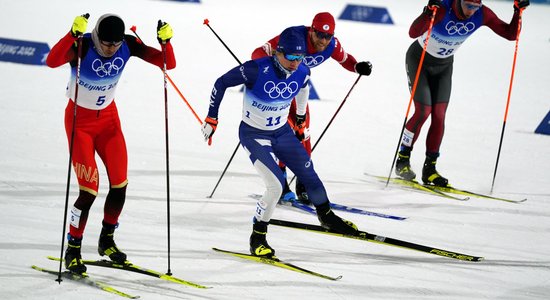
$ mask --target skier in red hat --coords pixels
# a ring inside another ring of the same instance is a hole
[[[346,52],[343,48],[339,40],[334,36],[335,32],[335,21],[333,16],[328,12],[321,12],[315,15],[311,26],[293,26],[304,35],[306,42],[306,53],[303,62],[307,67],[312,68],[319,66],[330,58],[334,59],[343,67],[349,71],[367,76],[371,74],[372,68],[372,64],[368,61],[357,62],[354,56]],[[297,112],[296,101],[292,101],[288,121],[294,127],[301,127],[300,131],[297,135],[310,155],[312,150],[309,135],[309,127],[310,121],[309,106],[307,106],[305,112]],[[311,204],[306,189],[299,179],[296,182],[296,194],[291,191],[287,181],[280,199],[284,201],[292,201],[297,200],[306,204]],[[279,36],[275,36],[263,45],[255,49],[252,54],[252,59],[273,55],[277,46],[279,40]],[[281,169],[286,173],[284,164],[280,163]]]

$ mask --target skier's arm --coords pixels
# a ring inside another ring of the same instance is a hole
[[[217,79],[211,92],[209,110],[204,122],[201,127],[201,130],[206,141],[207,141],[210,146],[212,142],[212,137],[218,125],[218,110],[227,88],[230,87],[244,84],[249,87],[253,86],[257,78],[258,70],[258,64],[254,61],[247,61],[242,65],[234,68]]]
[[[70,31],[59,41],[54,46],[51,50],[46,60],[46,64],[50,67],[54,68],[62,65],[68,62],[74,62],[77,56],[76,49],[77,44],[75,42],[86,30],[88,22],[89,14],[85,14],[75,17]]]
[[[49,67],[54,68],[58,67],[68,62],[75,60],[77,55],[76,52],[76,47],[73,47],[78,37],[74,37],[71,32],[69,32],[63,37],[53,46],[46,59],[46,63]]]
[[[260,47],[256,48],[252,53],[251,57],[252,59],[256,59],[261,58],[267,56],[271,56],[274,54],[277,44],[278,44],[279,36],[276,36],[270,40]]]
[[[487,26],[493,31],[500,36],[506,39],[511,41],[516,40],[517,36],[517,31],[519,24],[519,11],[515,9],[512,19],[509,24],[506,23],[497,17],[495,13],[491,9],[486,6],[482,6],[483,11],[484,21],[483,25]]]
[[[305,115],[306,113],[307,101],[308,103],[310,87],[309,86],[309,74],[305,79],[303,84],[300,90],[296,96],[295,95],[296,105],[296,114],[299,115]]]
[[[161,51],[152,47],[144,45],[142,41],[139,40],[135,37],[130,35],[125,35],[125,40],[130,50],[131,55],[138,57],[148,62],[161,68],[163,67],[164,61],[163,55]],[[176,67],[176,62],[175,57],[172,46],[169,40],[165,43],[166,49],[166,67],[168,70],[172,69]]]
[[[333,37],[335,41],[335,46],[334,50],[331,55],[331,57],[335,60],[343,67],[347,70],[351,72],[355,72],[355,66],[357,62],[357,61],[354,56],[346,52],[339,41],[336,37]]]
[[[443,20],[446,14],[446,8],[441,5],[440,1],[429,0],[427,7],[426,5],[421,15],[414,20],[410,27],[409,32],[409,36],[412,38],[416,38],[420,36],[428,30],[432,15],[432,11],[428,6],[437,6],[437,11],[435,17],[434,24],[436,24]],[[439,4],[436,3],[439,2]]]
[[[208,113],[208,117],[215,119],[218,117],[218,110],[227,88],[243,84],[250,88],[253,87],[258,75],[258,66],[256,62],[251,60],[244,63],[243,65],[235,67],[217,79],[211,92],[209,109]]]

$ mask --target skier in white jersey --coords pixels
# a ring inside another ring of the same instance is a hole
[[[424,122],[431,116],[431,124],[427,134],[426,145],[426,157],[422,171],[422,181],[426,184],[445,187],[449,185],[447,179],[439,174],[436,169],[436,161],[440,154],[440,147],[444,132],[445,113],[450,99],[453,64],[454,55],[460,46],[481,26],[487,26],[501,37],[511,41],[517,39],[517,31],[519,24],[519,10],[523,9],[529,5],[529,0],[514,0],[514,15],[508,25],[497,17],[493,11],[483,4],[481,0],[429,0],[428,5],[424,8],[424,12],[412,23],[409,32],[410,37],[416,39],[409,48],[406,55],[406,68],[410,91],[414,81],[425,41],[433,9],[437,7],[434,23],[414,96],[415,112],[406,124],[396,164],[395,174],[407,180],[412,180],[417,176],[411,168],[410,161],[411,152]]]
[[[305,55],[306,47],[303,33],[291,27],[284,30],[281,34],[275,55],[248,61],[224,74],[215,83],[211,95],[209,111],[202,128],[205,139],[210,141],[218,123],[218,110],[227,88],[242,84],[246,86],[243,100],[242,121],[239,128],[240,142],[266,186],[266,191],[257,204],[253,221],[253,231],[250,238],[250,252],[257,256],[274,257],[275,251],[267,242],[266,237],[268,224],[284,187],[285,177],[274,156],[283,161],[297,176],[306,187],[310,199],[315,206],[321,225],[341,233],[353,234],[357,232],[357,228],[352,222],[341,219],[330,208],[330,203],[324,186],[314,169],[312,160],[296,135],[303,134],[305,124],[297,125],[293,130],[287,121],[291,102],[296,97],[298,114],[304,114],[309,93],[308,82],[310,74],[310,69],[301,63]]]
[[[65,266],[69,271],[81,274],[86,272],[86,266],[82,263],[81,252],[82,241],[90,209],[98,194],[99,186],[99,174],[96,161],[96,153],[104,163],[109,183],[109,191],[105,199],[102,226],[97,250],[100,255],[106,255],[115,263],[125,263],[127,255],[119,249],[114,241],[114,233],[126,199],[128,159],[126,145],[115,101],[115,92],[124,68],[133,55],[159,67],[163,67],[164,59],[161,51],[145,45],[135,37],[125,34],[125,24],[119,16],[112,14],[105,14],[100,17],[91,33],[86,33],[88,20],[86,15],[76,17],[70,31],[58,42],[53,46],[46,60],[48,66],[54,68],[70,63],[71,75],[67,90],[68,103],[65,112],[65,127],[70,146],[73,135],[72,163],[79,183],[79,194],[71,210],[67,249],[65,253]],[[166,46],[166,69],[172,69],[177,65],[170,40],[173,34],[171,26],[158,20],[157,39]],[[81,49],[78,49],[77,39],[82,35]],[[78,98],[75,94],[78,70]],[[78,61],[81,69],[77,70]],[[81,56],[79,62],[78,52]]]

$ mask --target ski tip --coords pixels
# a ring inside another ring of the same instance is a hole
[[[47,259],[55,261],[59,261],[64,259],[57,258],[59,257],[51,256],[47,256]]]

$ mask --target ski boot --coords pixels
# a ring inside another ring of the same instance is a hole
[[[410,150],[408,151],[403,151],[403,150],[398,153],[398,158],[396,162],[396,166],[395,171],[396,175],[401,178],[410,181],[416,178],[416,176],[415,172],[411,169],[410,160]]]
[[[299,202],[306,205],[310,205],[312,204],[309,198],[304,185],[297,179],[296,184],[296,188],[297,198],[298,202]]]
[[[285,180],[282,194],[279,200],[279,204],[284,204],[284,202],[291,202],[296,201],[296,194],[290,190],[290,189],[289,185],[286,179],[287,177],[286,173],[286,169],[285,167],[281,167],[281,169],[283,172]]]
[[[82,260],[81,255],[81,246],[82,238],[78,239],[73,237],[68,233],[68,245],[66,250],[64,259],[65,263],[65,268],[71,272],[77,274],[81,275],[85,273],[87,269]]]
[[[296,201],[296,194],[293,192],[289,190],[288,192],[283,192],[280,199],[279,198],[279,203],[290,202]]]
[[[436,169],[436,162],[437,158],[432,158],[434,157],[427,156],[423,166],[422,175],[422,181],[427,185],[432,185],[442,187],[448,187],[448,180],[439,174]]]
[[[250,237],[250,251],[252,255],[258,256],[262,257],[273,258],[275,254],[275,250],[269,246],[266,239],[267,231],[267,227],[268,223],[266,222],[258,221],[254,218],[253,231]]]
[[[98,244],[98,252],[100,256],[107,255],[114,263],[122,264],[126,263],[127,255],[120,250],[116,245],[114,241],[114,231],[118,224],[114,225],[108,224],[103,221],[103,227],[100,236]]]
[[[352,221],[345,220],[339,217],[330,209],[330,205],[328,201],[321,205],[316,207],[318,218],[320,222],[322,227],[333,231],[338,233],[345,234],[353,235],[357,233],[358,229],[356,225]]]

